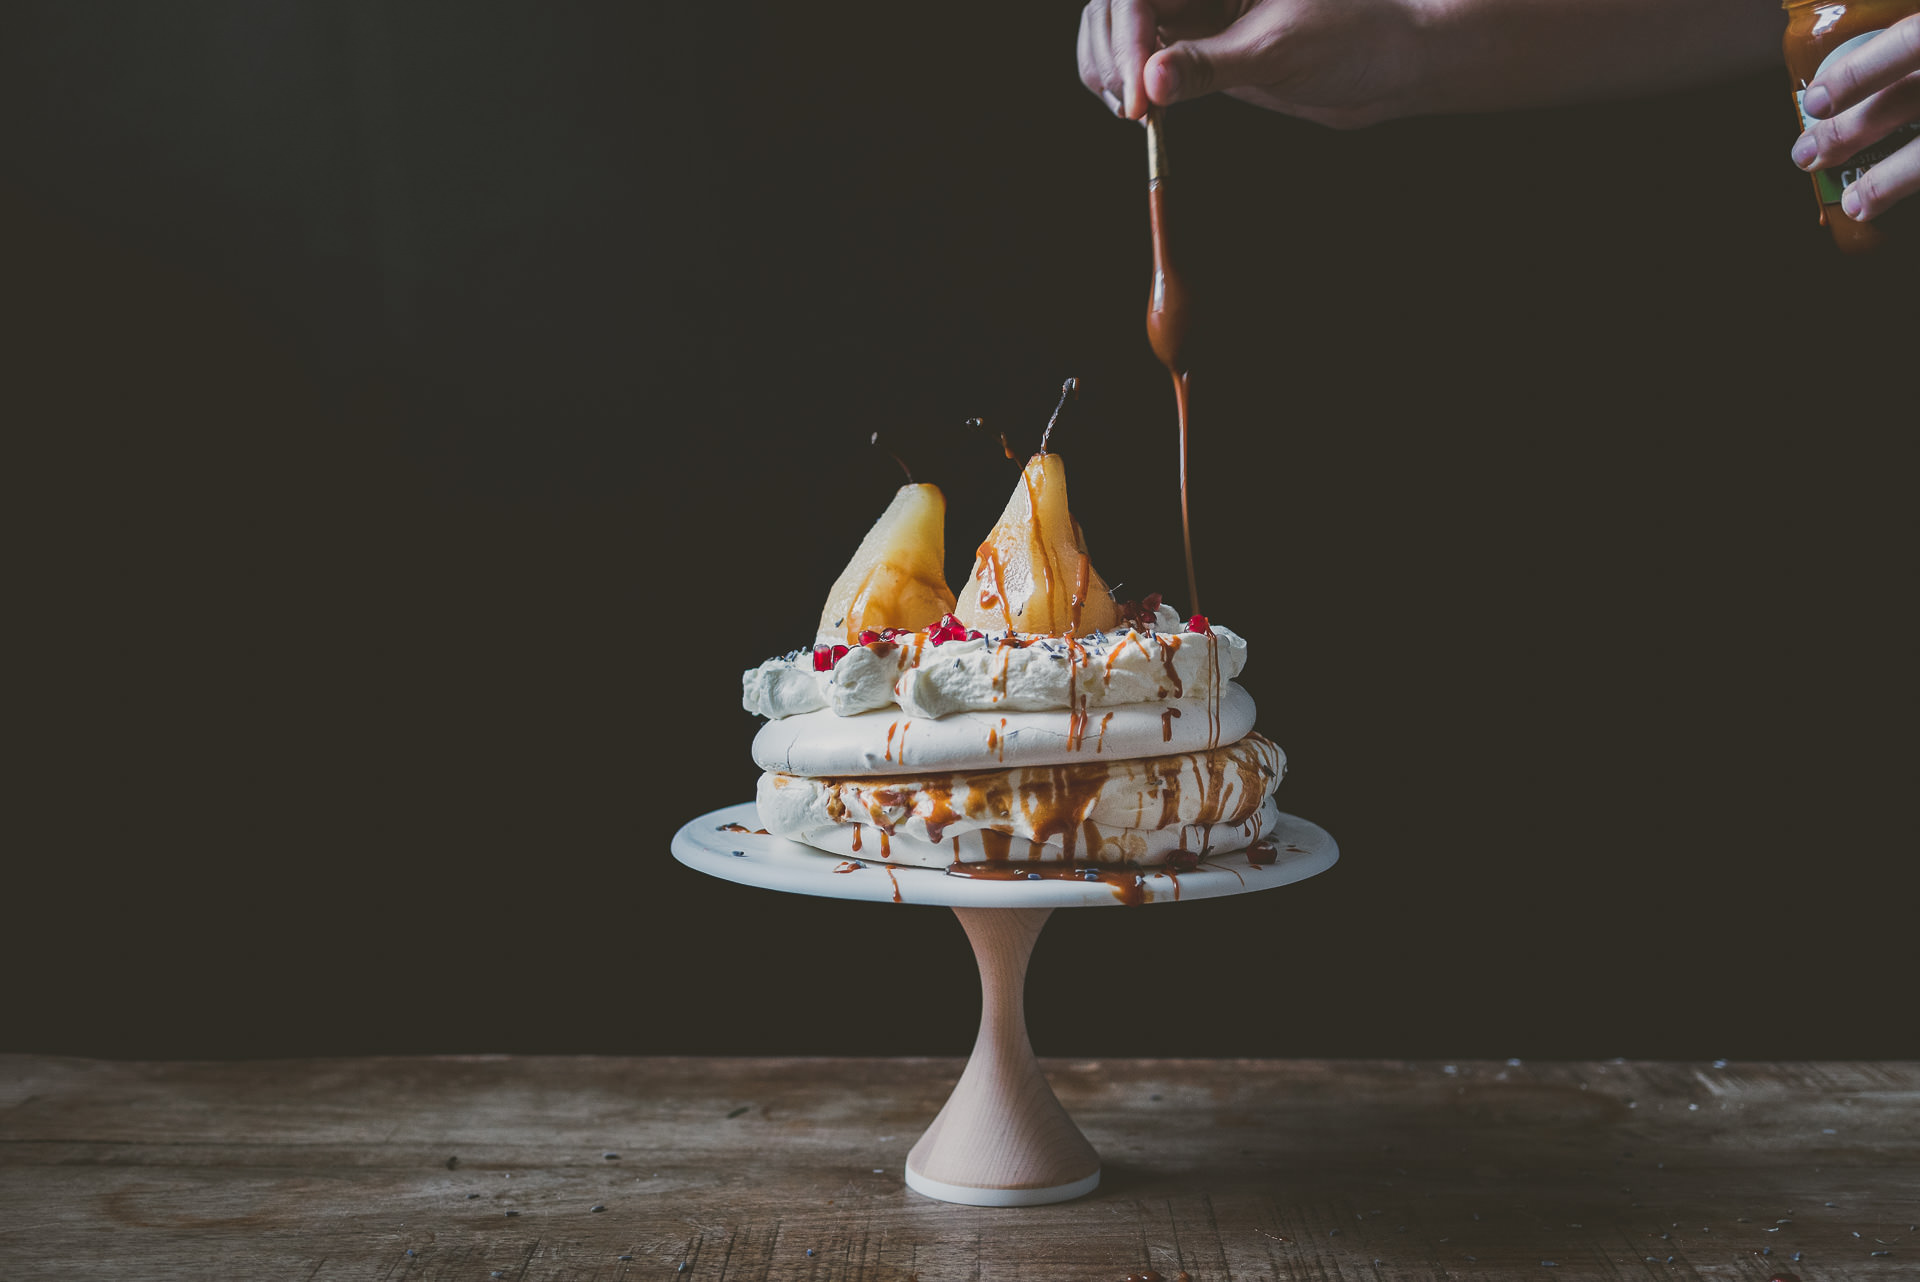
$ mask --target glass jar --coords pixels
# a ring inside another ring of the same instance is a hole
[[[1801,106],[1805,91],[1836,54],[1858,46],[1897,21],[1920,10],[1920,0],[1784,0],[1789,22],[1782,42],[1797,117],[1803,130],[1809,125]],[[1860,223],[1847,216],[1839,204],[1843,192],[1862,172],[1920,135],[1920,121],[1900,127],[1884,138],[1836,165],[1811,174],[1824,225],[1829,226],[1840,249],[1849,253],[1869,252],[1886,242],[1886,230],[1877,223]]]

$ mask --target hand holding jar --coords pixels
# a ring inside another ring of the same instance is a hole
[[[1820,57],[1810,74],[1792,66],[1795,52],[1791,30],[1788,51],[1790,68],[1801,81],[1798,99],[1805,130],[1792,146],[1792,159],[1801,169],[1814,172],[1824,205],[1838,204],[1840,213],[1854,224],[1866,224],[1920,189],[1920,13],[1916,13],[1874,30],[1854,31],[1835,21],[1823,30],[1817,15],[1807,43],[1819,43],[1802,60]],[[1840,232],[1864,239],[1873,235],[1866,227],[1846,228],[1836,220],[1835,230],[1844,248],[1854,248]],[[1827,11],[1872,10],[1874,5],[1816,5]],[[1863,13],[1854,25],[1884,23],[1888,14]]]

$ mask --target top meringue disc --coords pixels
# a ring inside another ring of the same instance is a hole
[[[1147,757],[1202,751],[1239,741],[1254,728],[1255,702],[1237,682],[1222,682],[1218,699],[1183,699],[1126,704],[1074,713],[1062,710],[1031,712],[959,712],[935,719],[909,716],[898,708],[841,717],[826,709],[770,720],[755,736],[751,754],[761,769],[816,777],[973,770],[1020,765],[1064,765],[1098,756]]]

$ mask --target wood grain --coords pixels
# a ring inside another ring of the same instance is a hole
[[[983,1003],[981,1024],[973,1051],[954,1091],[908,1157],[913,1172],[947,1185],[1001,1189],[1056,1189],[1091,1176],[1101,1167],[1099,1157],[1052,1092],[1033,1054],[1024,1016],[1025,979],[1032,948],[1052,909],[954,909],[972,944],[981,975]]]
[[[931,1202],[902,1188],[901,1161],[960,1071],[952,1060],[591,1059],[446,1058],[220,1063],[131,1063],[0,1057],[0,1277],[66,1278],[485,1279],[1046,1279],[1116,1281],[1145,1269],[1212,1279],[1718,1278],[1763,1282],[1782,1269],[1805,1281],[1920,1277],[1920,1072],[1918,1064],[1565,1064],[1181,1061],[1046,1062],[1054,1089],[1106,1160],[1103,1187],[1079,1202],[997,1211]]]

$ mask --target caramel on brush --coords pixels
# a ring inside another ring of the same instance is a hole
[[[1149,210],[1153,252],[1153,270],[1147,315],[1148,338],[1157,358],[1167,367],[1173,380],[1179,419],[1179,472],[1183,537],[1189,593],[1188,608],[1194,614],[1202,613],[1197,591],[1190,528],[1188,488],[1188,371],[1186,347],[1188,328],[1188,293],[1170,255],[1166,214],[1166,182],[1169,173],[1161,108],[1152,107],[1146,117],[1149,165]]]

